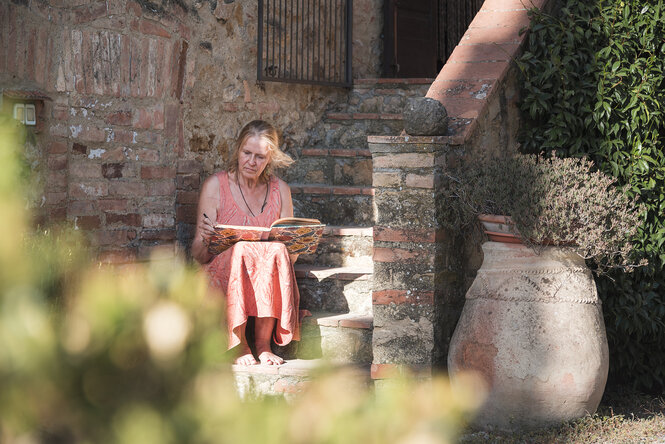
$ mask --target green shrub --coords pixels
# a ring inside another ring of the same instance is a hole
[[[613,0],[589,3],[564,0],[561,8],[552,14],[531,10],[531,28],[526,49],[518,63],[524,75],[522,102],[524,130],[521,136],[522,147],[526,152],[557,151],[558,156],[589,156],[601,170],[616,177],[629,196],[637,196],[648,210],[635,238],[640,254],[651,264],[630,275],[617,274],[597,280],[603,303],[612,357],[611,377],[629,381],[646,388],[661,389],[665,384],[665,247],[665,120],[662,108],[665,102],[665,1]]]
[[[546,244],[571,246],[582,258],[595,260],[595,272],[604,273],[612,269],[630,270],[638,264],[634,259],[632,241],[642,218],[643,208],[614,185],[615,179],[599,171],[592,171],[593,164],[587,159],[560,158],[518,154],[513,156],[484,159],[469,159],[470,166],[463,164],[448,175],[450,193],[442,204],[448,214],[446,226],[457,230],[474,221],[479,214],[486,214],[510,216],[514,224],[514,228],[526,243],[536,248]]]

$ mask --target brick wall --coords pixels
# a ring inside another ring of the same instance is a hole
[[[198,190],[204,179],[215,170],[222,168],[238,131],[247,122],[260,117],[270,121],[283,131],[284,148],[296,157],[308,147],[327,107],[333,102],[347,100],[348,90],[288,84],[256,84],[256,2],[226,2],[115,0],[48,0],[32,2],[0,1],[0,88],[38,90],[52,98],[44,101],[36,136],[45,186],[42,219],[48,221],[67,220],[86,231],[100,251],[122,257],[146,254],[152,246],[178,243],[186,249],[193,234]],[[380,6],[376,0],[360,0],[356,5],[357,24],[354,45],[363,57],[357,60],[356,75],[375,75],[379,65]]]

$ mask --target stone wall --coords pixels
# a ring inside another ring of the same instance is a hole
[[[218,0],[47,0],[0,2],[0,88],[38,91],[51,98],[43,102],[35,134],[45,181],[43,218],[50,221],[67,219],[90,234],[90,238],[101,250],[126,256],[141,255],[157,244],[187,244],[193,229],[198,190],[204,178],[224,164],[236,135],[244,123],[256,118],[268,119],[283,131],[285,149],[296,156],[321,136],[319,126],[324,111],[334,103],[346,101],[349,93],[346,89],[277,83],[256,84],[256,36],[257,2]],[[359,0],[354,3],[354,78],[378,76],[382,6],[381,0]]]

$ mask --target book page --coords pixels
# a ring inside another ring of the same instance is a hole
[[[278,219],[271,224],[271,227],[280,226],[292,226],[313,225],[321,225],[320,221],[316,219],[312,219],[292,217],[288,217],[286,218],[282,218]]]

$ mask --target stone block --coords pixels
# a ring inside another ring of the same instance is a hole
[[[373,290],[378,291],[398,289],[417,291],[432,291],[436,289],[436,275],[434,267],[428,264],[384,262],[376,262],[374,265],[374,281]]]
[[[375,193],[375,204],[378,212],[376,223],[380,225],[386,225],[398,228],[434,228],[437,226],[433,192],[429,190],[422,190],[410,189],[401,191],[394,191],[378,188]]]
[[[434,167],[435,156],[431,153],[398,153],[394,154],[375,154],[373,157],[373,166],[374,170],[385,168],[429,168]]]

